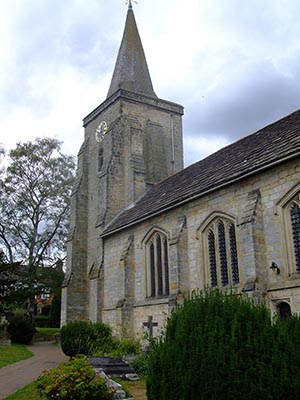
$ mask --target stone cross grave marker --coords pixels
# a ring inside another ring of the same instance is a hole
[[[148,316],[148,320],[147,322],[143,322],[143,326],[148,328],[149,337],[150,341],[153,337],[153,328],[158,326],[158,323],[157,322],[153,322],[153,318],[152,316]]]

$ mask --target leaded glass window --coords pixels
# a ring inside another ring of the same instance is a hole
[[[154,245],[152,242],[149,247],[150,253],[150,282],[151,280],[150,289],[150,295],[151,297],[155,296],[155,250]]]
[[[290,210],[290,214],[292,231],[292,236],[293,242],[294,252],[296,267],[296,271],[300,273],[300,208],[298,204],[294,202]]]
[[[278,226],[279,229],[283,228],[282,236],[284,253],[281,265],[282,271],[285,271],[289,276],[293,276],[295,274],[300,274],[300,182],[290,189],[277,204],[279,213],[277,214],[282,216],[282,226]]]
[[[231,265],[232,281],[235,285],[239,283],[239,272],[238,263],[237,246],[236,239],[235,228],[234,224],[230,224],[229,229],[230,250],[231,260]]]
[[[213,230],[209,229],[208,240],[209,256],[210,272],[211,286],[217,286],[218,282],[217,279],[217,268],[216,259],[215,242],[215,238]]]
[[[217,218],[205,229],[207,240],[208,257],[207,258],[209,270],[208,275],[210,279],[210,284],[212,287],[217,286],[225,287],[229,285],[235,285],[239,283],[239,271],[236,236],[234,224],[225,218]]]
[[[168,245],[167,236],[160,232],[157,232],[152,235],[150,239],[147,243],[147,287],[147,297],[158,297],[165,296],[169,295],[170,291],[169,284],[169,266]]]
[[[222,286],[225,286],[229,284],[228,275],[227,257],[226,242],[225,229],[223,221],[219,221],[218,224],[218,230],[219,248],[220,268],[221,276],[221,280]]]

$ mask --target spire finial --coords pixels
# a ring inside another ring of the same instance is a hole
[[[128,4],[128,10],[132,10],[133,8],[132,4],[132,0],[126,0],[126,4]],[[133,0],[133,2],[137,4],[137,1]]]

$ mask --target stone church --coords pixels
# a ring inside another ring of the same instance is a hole
[[[138,336],[143,332],[143,325],[150,316],[157,324],[154,333],[160,332],[173,307],[182,301],[183,296],[194,290],[208,287],[233,288],[254,298],[265,299],[272,312],[284,317],[292,313],[300,313],[300,112],[297,111],[183,169],[182,118],[184,109],[181,105],[161,99],[155,94],[130,1],[124,33],[106,100],[84,119],[85,137],[78,155],[78,171],[71,201],[71,217],[67,253],[67,271],[62,294],[62,324],[78,319],[102,321],[110,325],[116,333]]]

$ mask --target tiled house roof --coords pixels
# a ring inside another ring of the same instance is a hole
[[[201,196],[207,193],[253,174],[289,159],[300,155],[300,109],[291,114],[242,139],[224,148],[155,185],[131,208],[120,214],[103,232],[103,237],[107,235],[151,217],[190,200]]]

